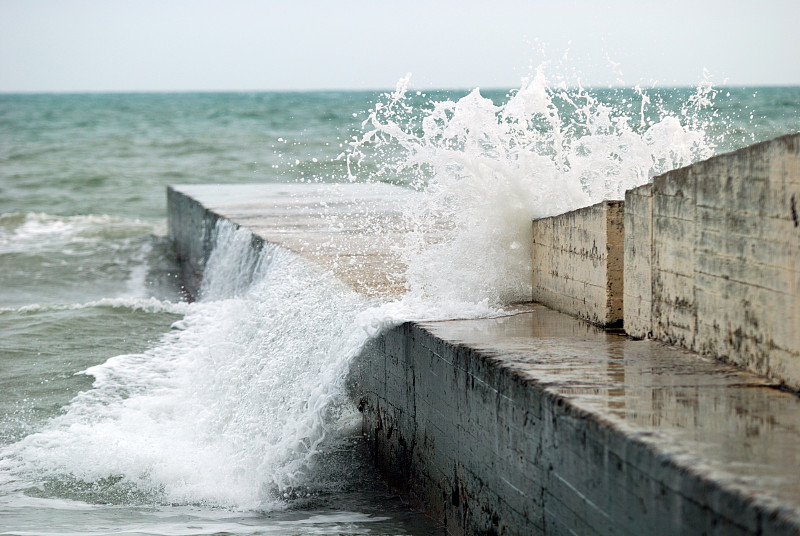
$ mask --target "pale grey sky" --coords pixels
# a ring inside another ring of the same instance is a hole
[[[520,78],[545,58],[555,66],[549,71],[578,72],[583,85],[693,85],[701,80],[704,67],[712,74],[715,85],[726,82],[732,85],[800,85],[800,0],[663,1],[581,0],[545,1],[483,0],[258,1],[252,0],[0,0],[0,92],[55,91],[235,90],[388,88],[408,72],[413,72],[412,85],[418,88],[518,87]],[[566,67],[556,67],[567,50]]]

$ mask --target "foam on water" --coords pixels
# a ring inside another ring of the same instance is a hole
[[[185,302],[178,302],[163,300],[150,296],[145,298],[133,297],[105,298],[98,300],[81,303],[59,304],[32,304],[19,307],[0,307],[0,314],[7,313],[33,313],[94,308],[127,309],[131,311],[141,311],[149,313],[159,313],[186,314],[191,306]]]
[[[152,222],[107,216],[64,216],[35,213],[13,213],[0,215],[0,285],[2,289],[3,307],[26,306],[33,304],[74,304],[103,299],[164,297],[177,294],[169,291],[171,273],[175,267],[168,257],[170,246],[164,236],[164,222]]]
[[[94,378],[93,388],[80,394],[44,428],[0,452],[0,472],[6,489],[48,488],[56,495],[77,499],[93,497],[100,490],[105,501],[223,505],[239,509],[283,507],[282,497],[296,497],[326,484],[316,463],[323,446],[352,430],[356,415],[343,392],[349,363],[371,337],[404,320],[448,318],[496,314],[502,306],[530,297],[530,220],[622,195],[625,189],[647,182],[653,175],[709,155],[714,150],[692,112],[709,104],[712,90],[703,85],[678,115],[651,109],[648,95],[642,91],[636,109],[610,107],[580,88],[551,87],[542,68],[499,106],[475,91],[461,99],[427,103],[423,110],[412,109],[407,98],[408,77],[374,109],[347,156],[354,181],[360,160],[377,157],[386,163],[381,172],[364,180],[384,180],[394,172],[424,194],[407,208],[406,221],[413,230],[400,254],[407,264],[408,295],[391,303],[371,303],[327,274],[281,249],[269,246],[254,252],[250,233],[221,223],[199,301],[164,310],[186,313],[156,345],[141,354],[120,355],[83,372]],[[18,237],[50,236],[66,233],[64,222],[27,216],[8,226]],[[128,302],[122,297],[100,305],[125,305],[161,310],[163,303]],[[142,274],[130,274],[128,291],[137,294]],[[79,228],[83,219],[66,222]]]

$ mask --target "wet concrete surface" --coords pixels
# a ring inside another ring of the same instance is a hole
[[[723,535],[800,534],[800,398],[773,381],[699,355],[653,341],[634,340],[534,303],[499,318],[410,323],[389,331],[355,362],[354,392],[364,414],[365,430],[372,453],[390,483],[412,502],[446,525],[451,534],[628,534]]]
[[[395,251],[409,231],[401,216],[404,206],[417,194],[413,191],[385,184],[255,184],[231,185],[184,185],[171,187],[175,191],[199,202],[205,209],[249,230],[266,241],[280,245],[332,271],[337,277],[368,296],[396,296],[404,291],[404,266]]]
[[[749,495],[776,499],[800,511],[800,397],[795,393],[781,390],[777,383],[717,361],[653,341],[632,340],[623,334],[610,332],[535,304],[532,311],[502,318],[422,323],[422,327],[441,339],[474,349],[526,381],[559,397],[628,437],[646,443],[683,466]]]

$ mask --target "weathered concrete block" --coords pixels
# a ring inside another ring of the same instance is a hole
[[[203,271],[212,249],[215,227],[218,219],[217,215],[185,193],[174,187],[168,187],[167,191],[168,205],[168,232],[176,251],[177,260],[180,265],[182,285],[185,292],[192,297],[196,297],[200,289]]]
[[[447,526],[451,534],[760,534],[774,525],[776,534],[790,534],[797,530],[797,468],[800,461],[796,452],[798,398],[790,394],[765,387],[771,383],[721,363],[647,341],[632,341],[543,308],[506,318],[408,324],[393,329],[390,336],[401,335],[412,341],[403,360],[367,351],[357,359],[352,374],[365,376],[354,389],[365,389],[377,360],[414,370],[413,403],[396,390],[384,385],[385,395],[363,402],[365,431],[381,468],[402,481],[397,488]],[[406,462],[405,453],[410,452],[412,468],[382,465]],[[413,423],[403,426],[399,413],[414,415]]]
[[[661,175],[653,180],[650,199],[645,187],[627,192],[625,267],[626,328],[634,337],[652,337],[702,353],[722,358],[800,389],[800,256],[800,133],[755,145]],[[647,290],[647,260],[643,258],[650,240],[650,294]]]
[[[619,326],[623,321],[623,236],[624,230],[623,211],[624,201],[607,201],[557,216],[533,221],[533,300],[602,326]]]
[[[696,331],[696,309],[694,277],[694,250],[693,246],[696,224],[695,203],[697,178],[692,168],[682,168],[668,178],[664,176],[656,177],[653,183],[652,248],[653,320],[652,332],[654,337],[669,343],[692,348]]]

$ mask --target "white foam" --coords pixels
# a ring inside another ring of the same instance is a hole
[[[192,304],[178,329],[165,336],[158,346],[142,354],[120,355],[84,372],[95,377],[93,389],[77,396],[62,414],[41,431],[24,439],[4,452],[2,466],[20,475],[61,478],[65,475],[88,483],[122,475],[125,481],[168,502],[205,502],[243,508],[263,506],[267,491],[302,484],[304,473],[323,439],[330,433],[327,412],[341,400],[348,362],[369,336],[353,319],[366,308],[364,300],[338,282],[280,249],[264,251],[258,279],[245,291],[223,299],[215,285],[213,271],[236,263],[234,250],[222,246],[212,258],[206,295],[218,298]],[[249,237],[242,230],[229,243],[249,245]]]
[[[372,180],[358,175],[358,162],[376,155],[383,163],[383,180],[398,172],[412,175],[411,185],[425,193],[406,213],[412,228],[418,229],[404,249],[404,258],[409,267],[407,277],[411,292],[437,301],[480,302],[496,305],[529,299],[530,293],[530,219],[558,214],[607,199],[621,199],[625,190],[648,182],[654,175],[711,155],[714,147],[706,138],[702,121],[696,119],[699,110],[709,105],[714,92],[706,83],[686,102],[678,115],[652,105],[646,92],[637,89],[642,105],[630,110],[623,102],[611,107],[581,88],[552,88],[545,74],[544,65],[502,104],[496,105],[476,89],[461,99],[427,103],[423,109],[414,109],[407,94],[408,76],[373,110],[364,125],[365,135],[351,144],[348,163],[352,180]],[[429,232],[447,228],[443,241],[430,242]]]
[[[31,313],[66,310],[77,310],[89,308],[121,308],[150,313],[160,313],[185,314],[191,309],[192,305],[185,302],[173,302],[152,297],[144,298],[127,296],[129,297],[109,298],[74,304],[32,304],[14,308],[0,308],[0,313]]]
[[[104,215],[59,216],[36,213],[14,213],[0,215],[0,253],[17,252],[29,252],[33,250],[50,250],[54,248],[62,248],[69,243],[82,243],[129,238],[146,234],[163,234],[163,224],[159,224]]]

